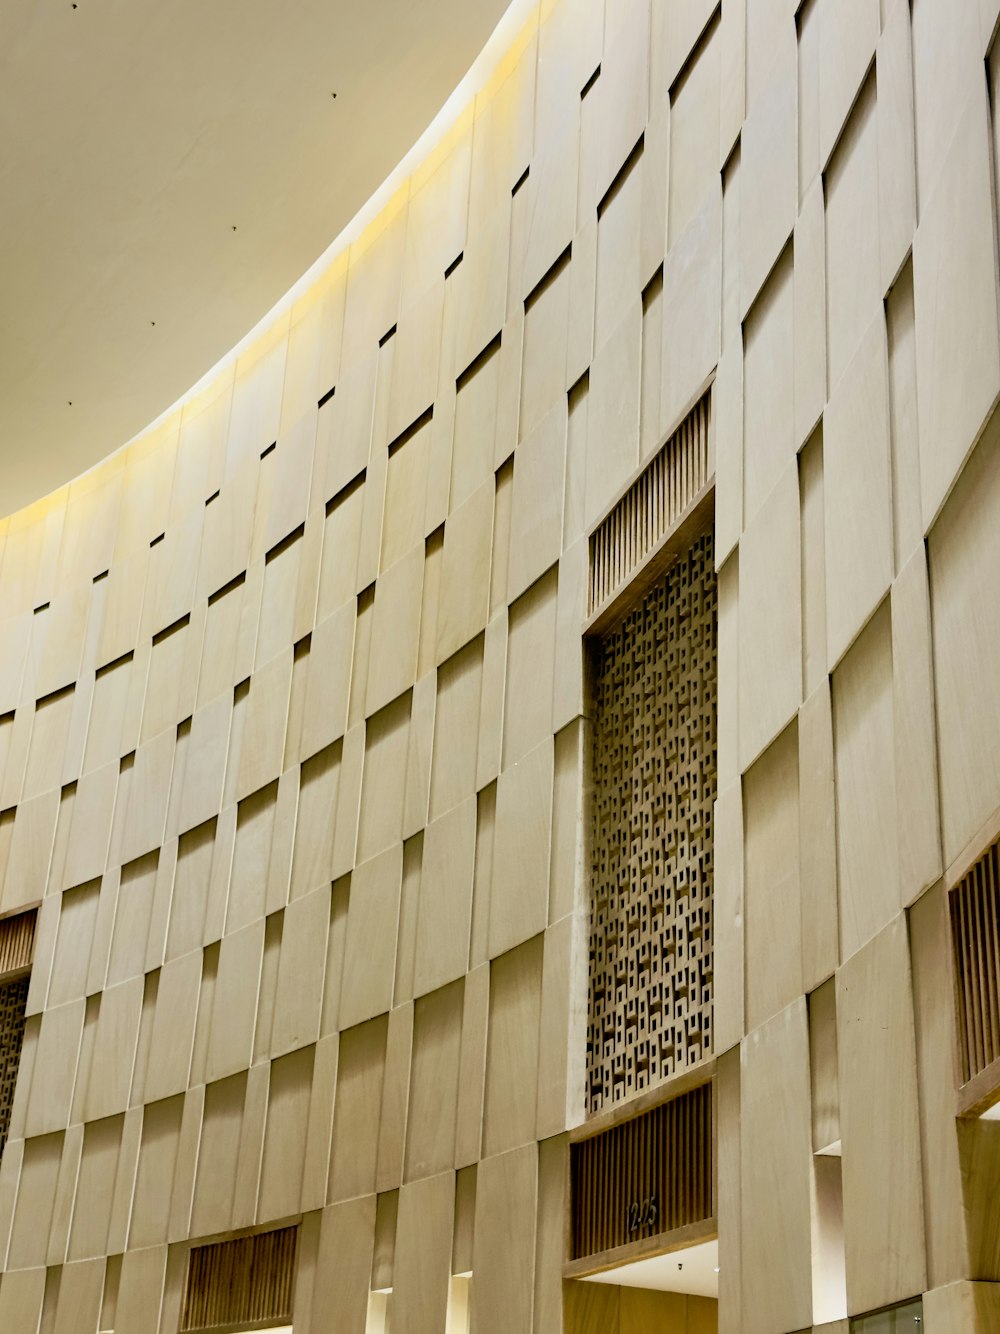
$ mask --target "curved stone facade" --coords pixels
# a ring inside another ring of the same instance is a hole
[[[394,1334],[462,1330],[467,1297],[474,1334],[663,1330],[789,1334],[924,1297],[924,1334],[997,1327],[999,1124],[957,1115],[955,969],[946,899],[1000,832],[1000,428],[991,417],[1000,391],[991,52],[997,0],[723,0],[546,0],[489,85],[366,233],[254,347],[148,435],[0,528],[0,913],[39,909],[22,1055],[0,1174],[0,1330],[166,1334],[188,1326],[189,1244],[295,1223],[294,1333],[375,1330],[388,1305]],[[592,533],[706,392],[711,395],[718,678],[714,877],[711,1043],[697,1067],[713,1085],[718,1296],[653,1296],[564,1279],[569,1134],[585,1127],[592,701],[584,646]]]

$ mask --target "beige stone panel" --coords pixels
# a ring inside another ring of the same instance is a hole
[[[393,1008],[389,1013],[386,1047],[385,1070],[379,1119],[375,1186],[376,1192],[396,1191],[402,1182],[412,1058],[414,1010],[412,1002]]]
[[[314,1048],[307,1048],[272,1061],[257,1216],[262,1222],[294,1215],[300,1207],[311,1087],[313,1075]]]
[[[437,632],[437,661],[443,662],[483,630],[488,616],[495,483],[491,479],[478,488],[464,504],[450,514],[445,526]]]
[[[799,475],[802,588],[802,664],[804,692],[807,696],[828,680],[826,585],[826,559],[824,481],[824,446],[822,423],[800,451]]]
[[[422,831],[404,842],[401,897],[395,961],[394,1004],[398,1006],[414,999],[414,975],[424,838]]]
[[[128,1106],[143,998],[144,982],[139,976],[102,992],[84,1105],[85,1120],[96,1120],[123,1110]]]
[[[143,1109],[142,1134],[128,1242],[133,1248],[164,1243],[167,1239],[172,1191],[178,1159],[184,1101],[181,1096],[153,1103]]]
[[[823,471],[827,632],[827,660],[831,667],[838,662],[887,590],[893,575],[893,553],[887,355],[884,317],[880,309],[832,394],[824,416]]]
[[[206,920],[213,874],[220,880],[221,864],[225,860],[225,878],[228,883],[229,864],[225,857],[225,837],[223,833],[216,845],[216,830],[222,827],[219,821],[212,820],[190,831],[179,839],[176,864],[174,871],[165,957],[174,958],[200,946],[206,939]],[[231,825],[235,830],[236,812],[233,808]],[[212,866],[217,852],[219,865]],[[223,883],[222,894],[227,889]]]
[[[897,811],[894,744],[891,628],[887,608],[881,608],[833,675],[833,699],[841,957],[846,960],[895,916],[900,906],[897,840],[891,833],[896,829]]]
[[[288,317],[278,322],[237,361],[236,374],[226,447],[226,471],[229,475],[236,469],[252,461],[277,437],[287,344]]]
[[[795,713],[801,700],[801,613],[799,503],[797,468],[793,460],[747,528],[740,545],[739,591],[739,751],[741,768],[746,768]]]
[[[159,852],[146,856],[122,868],[115,908],[113,929],[106,984],[109,986],[139,975],[145,971],[145,962],[152,914]]]
[[[557,608],[554,668],[552,728],[557,731],[582,714],[585,708],[584,654],[580,631],[585,615],[589,576],[589,542],[581,537],[565,551],[560,559],[557,577]]]
[[[735,338],[742,335],[740,301],[741,187],[741,146],[737,144],[723,170],[723,263],[722,306],[722,343],[727,349]]]
[[[206,604],[200,668],[198,678],[197,707],[203,706],[219,697],[224,698],[227,708],[231,710],[233,685],[244,675],[241,648],[253,636],[244,632],[244,621],[250,618],[245,578],[239,578]],[[94,725],[92,721],[90,739],[94,737]],[[252,647],[247,656],[252,656]]]
[[[847,4],[822,0],[819,11],[820,21],[819,44],[820,58],[820,163],[825,164],[828,160],[871,63],[879,37],[880,17],[878,0],[848,0]]]
[[[502,773],[497,786],[495,839],[493,853],[492,892],[490,896],[488,941],[489,957],[495,957],[541,931],[546,924],[548,912],[554,748],[551,737]]]
[[[719,1281],[718,1334],[739,1334],[742,1306],[741,1179],[741,1049],[737,1046],[718,1056],[715,1080],[717,1181],[716,1212],[719,1235],[720,1274]]]
[[[713,1018],[714,1046],[717,1051],[727,1051],[741,1040],[745,1031],[745,961],[746,947],[744,925],[744,838],[743,805],[740,784],[733,782],[720,791],[714,810],[714,973]]]
[[[982,56],[975,5],[943,7],[930,0],[914,0],[911,9],[918,196],[921,217],[938,186],[957,127],[964,114],[971,87],[981,88]]]
[[[952,943],[946,896],[940,884],[921,897],[913,906],[908,915],[916,1055],[916,1073],[920,1115],[920,1160],[924,1205],[928,1286],[935,1286],[966,1270],[968,1238],[959,1145],[959,1124],[955,1117],[955,1077],[954,1054],[955,1015],[951,957]]]
[[[270,1046],[272,1057],[316,1042],[318,1038],[327,950],[331,898],[329,886],[324,886],[290,903],[284,913],[271,1042]]]
[[[744,355],[743,372],[743,519],[749,525],[796,454],[794,407],[794,370],[797,348],[792,251],[786,249],[745,321],[743,328]]]
[[[451,1268],[452,1238],[455,1186],[451,1172],[402,1187],[399,1197],[393,1277],[392,1311],[394,1320],[401,1320],[403,1328],[415,1334],[435,1334],[446,1327]]]
[[[721,355],[713,388],[712,408],[715,420],[716,454],[715,542],[716,562],[720,565],[732,552],[743,530],[744,391],[744,351],[741,330],[737,332]]]
[[[746,41],[747,25],[746,0],[726,0],[722,10],[720,33],[720,102],[720,142],[719,161],[725,164],[741,131],[746,112]]]
[[[197,950],[165,963],[160,972],[145,1085],[145,1098],[151,1102],[184,1090],[187,1086],[191,1066],[202,969],[202,951]]]
[[[440,274],[401,314],[394,340],[392,375],[388,406],[389,438],[394,439],[414,421],[433,403],[438,374],[445,291],[443,266]]]
[[[719,791],[740,775],[738,724],[739,712],[739,642],[738,635],[739,557],[736,553],[719,569],[717,623],[718,663],[717,780]]]
[[[457,378],[453,443],[450,462],[450,511],[458,510],[493,474],[496,437],[501,356],[501,343],[499,337],[494,339]]]
[[[892,459],[893,531],[896,571],[900,571],[914,549],[923,539],[918,432],[913,276],[912,263],[908,262],[887,298],[886,311],[888,341],[890,424]]]
[[[157,1334],[166,1272],[167,1246],[162,1246],[127,1252],[122,1258],[116,1308],[116,1330],[123,1334]]]
[[[532,431],[567,388],[566,373],[572,265],[568,258],[560,260],[527,299],[525,305],[522,363],[519,436],[523,438]]]
[[[290,871],[289,898],[296,901],[316,888],[330,886],[335,816],[340,778],[341,748],[334,744],[317,753],[300,768],[298,779]],[[290,798],[288,818],[278,820],[279,827],[291,833]],[[281,906],[280,895],[274,894],[275,906]],[[293,776],[286,771],[282,781]],[[286,813],[278,810],[279,817]]]
[[[221,809],[231,714],[231,702],[223,695],[193,713],[188,743],[178,822],[181,831],[187,831],[216,815]]]
[[[788,727],[744,775],[743,786],[745,948],[746,954],[746,1025],[749,1032],[790,1004],[802,991],[800,872],[798,839],[799,823],[799,789],[797,727]]]
[[[789,30],[794,31],[794,18],[796,7],[794,0],[750,0],[746,9],[746,106],[749,113],[762,90],[766,88],[774,65],[789,35]]]
[[[173,1187],[171,1195],[168,1240],[173,1241],[190,1237],[190,1226],[204,1108],[206,1086],[200,1085],[188,1090],[184,1099]]]
[[[419,998],[413,1010],[413,1041],[406,1132],[404,1181],[411,1181],[451,1169],[455,1162],[465,999],[465,985],[459,981]]]
[[[78,1334],[81,1330],[88,1334],[99,1329],[105,1278],[105,1260],[102,1258],[63,1265],[61,1273],[52,1329],[54,1334]],[[30,1320],[24,1317],[23,1322],[11,1324],[11,1328],[30,1332],[35,1329]],[[3,1297],[0,1295],[0,1311],[3,1307]]]
[[[549,924],[582,906],[585,880],[584,851],[588,810],[584,785],[584,774],[589,742],[589,732],[583,720],[577,719],[558,734],[555,741],[549,909]]]
[[[73,711],[75,686],[70,686],[36,702],[21,798],[29,799],[60,785]]]
[[[9,1137],[0,1167],[0,1252],[6,1264],[21,1166],[26,1141],[22,1138]]]
[[[535,1140],[543,969],[544,935],[539,935],[494,960],[491,966],[489,1028],[488,1032],[483,1119],[483,1153],[488,1156]]]
[[[828,391],[832,394],[882,303],[878,214],[878,138],[874,79],[868,79],[852,111],[824,176],[826,203],[826,263]]]
[[[95,683],[83,770],[87,774],[113,761],[117,763],[123,752],[121,746],[134,667],[131,652],[128,657],[116,660],[98,673]],[[125,749],[130,749],[131,739],[125,744]]]
[[[742,1147],[740,1151],[742,1315],[742,1334],[769,1334],[773,1330],[802,1329],[811,1319],[810,1212],[811,1128],[808,1025],[804,996],[747,1037],[742,1047],[740,1079]],[[775,1089],[782,1089],[782,1097],[775,1098]]]
[[[987,99],[978,76],[967,99],[933,193],[921,194],[920,223],[913,242],[913,260],[922,512],[925,532],[935,518],[1000,392],[1000,363],[994,229],[987,161],[990,153]]]
[[[406,765],[402,827],[403,838],[408,838],[425,827],[428,820],[430,777],[436,697],[436,676],[432,669],[420,677],[413,687]]]
[[[997,698],[995,665],[1000,647],[1000,595],[996,576],[1000,566],[1000,531],[995,518],[1000,500],[1000,456],[997,451],[997,426],[993,422],[972,457],[929,540],[929,554],[944,864],[952,862],[1000,804],[1000,709]]]
[[[127,816],[122,831],[120,854],[122,863],[131,861],[160,846],[163,840],[176,740],[173,730],[168,729],[152,740],[138,747],[128,784]]]
[[[220,949],[218,971],[212,1006],[211,1025],[207,1062],[207,1079],[212,1082],[251,1065],[255,1019],[264,948],[264,918],[260,919],[223,938]]]
[[[373,1191],[375,1184],[378,1131],[385,1070],[388,1019],[385,1015],[343,1032],[340,1039],[337,1086],[330,1169],[329,1199],[337,1201]]]
[[[902,902],[907,906],[942,873],[937,780],[937,754],[934,721],[930,597],[925,549],[919,546],[892,586],[891,605],[893,674],[893,715],[899,826],[899,873]]]
[[[278,776],[282,767],[293,661],[293,653],[289,648],[255,673],[251,679],[239,763],[239,774],[236,789],[237,800],[241,800]]]
[[[22,1331],[26,1334],[39,1334],[46,1283],[46,1270],[43,1266],[5,1274],[0,1289],[0,1320],[5,1328]]]
[[[668,431],[672,430],[700,395],[718,361],[721,335],[722,253],[722,193],[720,180],[707,189],[703,204],[671,249],[664,264],[663,295],[664,315],[660,420]]]
[[[64,1138],[61,1133],[30,1139],[25,1142],[7,1264],[10,1269],[24,1269],[45,1261],[50,1228],[52,1223]]]
[[[402,843],[397,843],[379,855],[359,865],[352,874],[349,902],[345,960],[341,987],[340,1020],[342,1027],[350,1027],[390,1009],[392,997],[401,887],[403,852]]]
[[[245,1071],[206,1087],[191,1219],[192,1235],[209,1235],[230,1228],[232,1220],[244,1108],[247,1091],[247,1075]]]
[[[795,227],[797,196],[796,115],[797,61],[792,24],[783,26],[773,51],[771,72],[759,96],[748,107],[748,115],[741,134],[740,269],[740,314],[746,314]]]
[[[848,1311],[868,1311],[923,1291],[926,1280],[914,1023],[905,917],[899,916],[843,965],[837,976],[837,1024]]]
[[[391,846],[401,838],[407,755],[410,725],[411,698],[409,694],[392,703],[368,721],[359,814],[357,857],[359,861],[367,860]],[[342,761],[341,787],[345,784],[346,761]]]
[[[604,51],[601,60],[601,75],[583,104],[584,126],[592,138],[591,152],[590,189],[581,192],[579,203],[583,207],[594,204],[603,196],[643,131],[647,115],[649,92],[649,12],[643,0],[618,5],[606,14]],[[581,178],[586,169],[581,154]]]
[[[470,797],[430,824],[425,831],[416,938],[413,990],[416,996],[421,996],[464,974],[468,968],[475,855],[477,803],[475,797]]]
[[[825,223],[823,188],[821,182],[815,182],[803,201],[794,234],[794,321],[795,339],[794,362],[794,432],[797,445],[801,445],[820,419],[827,396],[826,389],[827,356],[826,352]]]
[[[397,319],[405,244],[408,189],[395,195],[384,209],[351,246],[344,320],[343,357],[349,359],[382,337]]]
[[[227,480],[216,499],[207,507],[202,542],[198,581],[198,596],[211,596],[246,569],[251,537],[258,468],[252,463]]]
[[[332,875],[334,879],[348,872],[355,863],[362,778],[365,756],[366,729],[363,724],[349,729],[344,738],[334,831]]]
[[[60,1264],[66,1259],[74,1200],[79,1180],[85,1129],[84,1125],[73,1125],[63,1137],[63,1149],[59,1166],[45,1248],[45,1259],[48,1264]],[[106,1249],[102,1238],[101,1250]]]
[[[269,863],[275,836],[278,784],[272,783],[240,802],[238,807],[231,872],[228,878],[228,897],[225,914],[225,932],[231,933],[259,919],[266,912]]]
[[[304,710],[302,754],[309,757],[343,736],[347,725],[347,714],[355,635],[356,609],[354,602],[349,601],[319,623],[312,632]]]
[[[481,1153],[485,1080],[490,1002],[491,969],[489,964],[482,964],[470,970],[465,980],[456,1125],[455,1166],[462,1167],[477,1163]]]
[[[511,1329],[530,1330],[532,1314],[538,1177],[537,1149],[534,1143],[484,1160],[478,1165],[472,1296],[472,1327],[480,1334],[500,1334]]]
[[[510,608],[507,648],[506,695],[504,714],[503,761],[505,768],[514,765],[552,733],[552,712],[558,579],[556,570],[552,570],[541,579]]]
[[[909,5],[892,3],[877,46],[876,65],[879,175],[879,214],[882,290],[888,289],[897,276],[910,248],[916,224],[916,170],[914,134],[913,63]],[[849,25],[837,25],[846,31]]]
[[[349,601],[353,606],[356,590],[359,546],[365,494],[364,475],[361,479],[352,482],[327,504],[320,567],[317,618],[320,622]]]
[[[371,1278],[376,1204],[375,1195],[367,1196],[327,1207],[323,1212],[312,1311],[312,1329],[321,1330],[328,1324],[331,1311],[337,1310],[344,1334],[365,1334]]]
[[[802,704],[798,719],[799,811],[799,850],[801,887],[802,986],[808,993],[832,974],[839,962],[838,933],[837,863],[833,731],[831,694],[828,681],[824,681]]]
[[[366,700],[366,715],[374,713],[409,688],[416,676],[424,560],[423,544],[418,544],[380,576],[376,589]]]
[[[91,589],[82,583],[56,595],[45,615],[46,633],[35,673],[33,689],[37,698],[43,698],[76,682],[80,674],[91,599]]]
[[[670,89],[670,158],[667,244],[671,248],[697,212],[719,168],[721,90],[720,85],[722,45],[719,22],[711,22],[702,36],[677,80]]]
[[[923,1319],[922,1328],[929,1334],[946,1334],[946,1331],[961,1330],[971,1334],[986,1334],[1000,1323],[1000,1285],[994,1282],[957,1281],[924,1294],[922,1305]]]
[[[541,1140],[582,1122],[584,1118],[586,1023],[583,981],[587,958],[586,920],[583,914],[571,913],[549,925],[544,935],[541,1005],[539,1024],[538,1096],[536,1136]]]
[[[513,484],[507,593],[509,599],[515,599],[530,586],[539,575],[559,558],[561,548],[567,425],[566,399],[561,399],[530,435],[523,440],[516,453]]]
[[[594,345],[596,354],[621,322],[643,284],[640,274],[640,242],[643,208],[643,190],[646,173],[645,147],[632,151],[618,171],[607,193],[598,205],[596,285],[595,289]],[[665,224],[661,215],[661,232]],[[661,235],[661,250],[665,241]]]
[[[89,1123],[84,1129],[83,1148],[76,1185],[72,1227],[69,1240],[68,1260],[79,1260],[103,1255],[106,1251],[116,1170],[118,1163],[124,1117],[116,1116]]]
[[[330,1152],[336,1092],[339,1046],[339,1036],[335,1034],[322,1039],[316,1044],[305,1150],[302,1189],[302,1211],[321,1207],[327,1194]]]
[[[656,453],[663,440],[663,424],[660,419],[660,388],[662,379],[663,291],[662,264],[643,288],[641,297],[642,320],[640,382],[640,420],[639,445],[640,461],[645,461]]]
[[[444,663],[438,671],[437,700],[434,722],[434,738],[430,796],[430,811],[433,820],[450,810],[475,790],[480,703],[483,686],[483,640],[479,638]]]
[[[639,414],[642,334],[642,302],[635,299],[618,326],[598,352],[591,368],[588,404],[586,488],[584,520],[588,529],[598,520],[635,472],[639,462]]]
[[[391,444],[386,476],[384,513],[382,519],[381,570],[389,569],[414,546],[423,542],[428,467],[431,435],[430,419],[420,418]]]
[[[597,221],[596,210],[587,214],[580,225],[573,243],[573,262],[570,267],[571,281],[567,354],[567,385],[573,386],[587,370],[593,358],[594,344],[595,293],[597,254]]]
[[[89,959],[96,926],[101,882],[94,881],[66,892],[60,898],[47,900],[42,910],[43,918],[47,908],[54,908],[59,921],[52,964],[51,979],[44,979],[49,984],[45,1008],[52,1009],[72,1000],[78,1000],[86,994]],[[33,984],[38,966],[38,948],[36,942],[36,960],[32,978]]]
[[[283,913],[275,912],[264,919],[264,943],[256,997],[256,1016],[253,1030],[252,1065],[256,1066],[271,1053],[271,1039],[283,927]],[[248,1095],[248,1105],[251,1095],[266,1103],[266,1080],[264,1090],[255,1084]]]

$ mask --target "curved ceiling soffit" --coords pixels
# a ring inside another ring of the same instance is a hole
[[[286,11],[263,0],[218,0],[208,7],[186,0],[162,8],[146,0],[81,0],[52,8],[14,0],[0,19],[0,122],[15,127],[0,167],[0,442],[0,514],[10,514],[71,481],[145,433],[182,404],[293,304],[380,210],[487,82],[539,0],[385,0],[367,8],[344,0],[303,0],[289,25]],[[427,127],[413,144],[413,127]]]

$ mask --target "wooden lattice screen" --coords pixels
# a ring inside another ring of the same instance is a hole
[[[671,531],[698,500],[710,482],[710,395],[703,397],[590,536],[589,617],[612,602]]]
[[[36,912],[32,910],[0,920],[0,1153],[7,1140],[25,1030],[25,1017],[35,936]]]
[[[593,860],[589,969],[587,1077],[588,1110],[594,1115],[698,1063],[712,1052],[712,967],[713,806],[716,794],[717,593],[712,536],[699,537],[618,626],[594,644]]]
[[[967,1086],[995,1066],[996,1079],[985,1081],[995,1087],[1000,1085],[1000,844],[994,843],[952,889],[949,898],[955,968],[959,1047],[962,1083]]]
[[[705,1083],[636,1117],[571,1145],[571,1261],[601,1255],[642,1242],[655,1247],[653,1240],[714,1220],[712,1083]]]
[[[181,1325],[183,1332],[262,1329],[291,1323],[296,1246],[298,1227],[290,1226],[258,1234],[196,1247],[191,1249]]]

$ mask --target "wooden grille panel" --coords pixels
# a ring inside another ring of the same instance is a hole
[[[571,1145],[571,1260],[582,1259],[655,1237],[665,1236],[714,1217],[714,1187],[712,1083],[706,1083],[645,1113]]]
[[[712,537],[708,534],[697,541],[617,628],[595,646],[595,693],[592,897],[590,934],[587,1075],[588,1109],[592,1114],[619,1103],[704,1059],[712,1050],[712,968],[713,807],[716,794],[717,594]]]
[[[181,1327],[182,1332],[259,1328],[291,1322],[295,1258],[298,1227],[292,1226],[251,1236],[195,1247],[191,1250]]]
[[[590,574],[588,598],[588,615],[594,615],[613,598],[656,546],[692,505],[709,480],[710,395],[706,394],[590,537]]]
[[[22,972],[29,969],[32,964],[36,921],[36,912],[33,910],[0,920],[0,978],[7,974]]]
[[[956,979],[962,1083],[966,1083],[1000,1059],[1000,852],[995,842],[955,887],[949,896]]]
[[[30,977],[22,977],[0,984],[0,1153],[5,1145],[8,1136],[16,1083],[25,1029],[25,1015]]]

